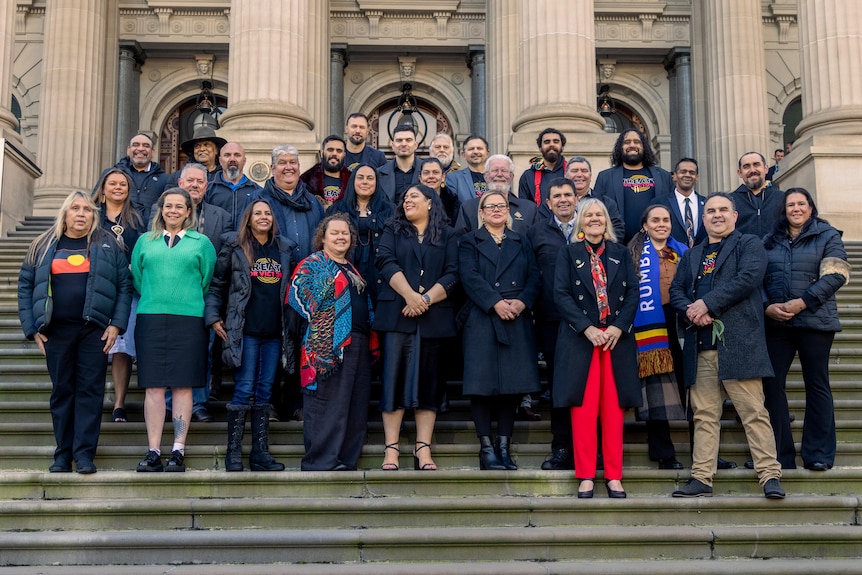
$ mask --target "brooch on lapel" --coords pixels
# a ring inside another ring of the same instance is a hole
[[[522,222],[523,218],[522,214],[518,211],[517,210],[514,214],[514,219],[515,219]]]
[[[618,265],[620,264],[620,260],[609,257],[608,259],[614,263],[614,264]]]
[[[577,269],[579,269],[583,267],[584,266],[584,262],[578,259],[575,261]]]

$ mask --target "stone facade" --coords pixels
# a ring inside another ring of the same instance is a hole
[[[785,114],[802,99],[803,116],[796,149],[783,162],[778,180],[783,188],[802,184],[814,190],[822,213],[844,228],[846,239],[862,239],[862,219],[848,183],[855,180],[862,148],[859,78],[846,70],[859,50],[860,34],[855,5],[835,0],[820,0],[797,4],[797,0],[651,0],[560,3],[547,0],[441,0],[423,5],[383,0],[11,0],[0,14],[5,40],[0,46],[0,128],[19,152],[7,152],[4,170],[18,158],[29,158],[31,178],[43,173],[33,186],[2,186],[0,232],[25,213],[51,214],[69,189],[90,189],[100,170],[124,154],[129,133],[139,130],[171,136],[157,145],[175,161],[179,135],[171,126],[208,79],[227,109],[220,119],[220,135],[244,143],[256,179],[268,176],[269,150],[280,142],[298,146],[304,168],[315,162],[319,142],[356,110],[373,117],[378,146],[386,150],[388,118],[405,81],[411,84],[430,134],[443,128],[459,143],[475,130],[489,138],[493,152],[508,152],[522,169],[536,153],[535,136],[545,126],[561,127],[569,138],[566,155],[583,154],[595,161],[596,172],[607,165],[613,140],[597,110],[599,86],[605,86],[620,121],[644,128],[665,169],[680,156],[692,154],[701,162],[701,192],[736,188],[736,160],[743,151],[759,150],[768,158],[785,143]],[[7,194],[21,195],[14,212],[6,210]],[[7,106],[13,97],[21,114],[19,127]]]

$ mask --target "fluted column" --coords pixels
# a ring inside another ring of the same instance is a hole
[[[694,129],[692,99],[691,56],[689,50],[674,48],[665,60],[665,67],[668,72],[670,87],[670,108],[672,112],[670,116],[672,141],[671,142],[671,158],[673,163],[684,157],[694,157]]]
[[[708,151],[712,165],[710,191],[733,191],[740,183],[736,172],[738,158],[747,151],[755,151],[765,154],[769,147],[769,132],[764,45],[761,10],[761,3],[748,0],[698,0],[703,21],[705,56],[707,136]]]
[[[344,112],[344,70],[346,66],[346,56],[347,48],[346,44],[333,44],[330,50],[330,84],[331,88],[329,133],[334,134],[341,135],[344,130],[345,121]]]
[[[114,156],[118,159],[126,154],[126,150],[131,139],[139,129],[140,83],[141,66],[144,62],[144,56],[143,51],[137,41],[125,41],[120,44],[119,56],[118,87],[117,134]]]
[[[799,0],[798,7],[799,40],[801,57],[803,118],[797,128],[797,137],[792,152],[785,157],[777,182],[784,189],[795,186],[804,187],[814,194],[820,215],[844,232],[843,240],[862,240],[862,206],[859,201],[857,166],[862,165],[862,81],[857,73],[862,56],[862,10],[859,3],[840,0]]]
[[[12,94],[11,88],[15,33],[15,24],[16,2],[9,1],[3,3],[0,9],[0,136],[5,132],[14,134],[18,126],[18,121],[10,109]]]
[[[43,172],[34,192],[34,215],[53,215],[63,200],[72,190],[92,190],[94,174],[99,174],[104,135],[103,130],[103,114],[106,54],[103,39],[107,32],[107,16],[103,0],[47,0],[44,37],[45,41],[42,81],[42,93],[38,159]]]
[[[496,0],[486,4],[486,45],[487,135],[492,154],[507,153],[507,146],[513,130],[512,123],[519,110],[518,96],[519,69],[515,64],[518,60],[519,48],[518,19],[519,15],[518,0]]]
[[[222,128],[218,132],[222,137],[243,142],[250,165],[255,159],[269,163],[269,153],[276,144],[289,143],[300,149],[302,168],[311,167],[317,146],[314,129],[325,129],[324,118],[329,115],[328,91],[329,73],[325,63],[329,61],[329,38],[324,39],[329,8],[329,0],[231,0],[231,14],[228,108],[220,119]],[[312,70],[311,62],[320,63]]]
[[[471,46],[470,49],[471,91],[471,133],[481,135],[486,134],[486,74],[485,51],[484,47],[478,46]]]

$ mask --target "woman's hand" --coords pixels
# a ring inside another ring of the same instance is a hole
[[[590,326],[584,330],[584,335],[593,345],[595,347],[603,346],[608,343],[608,337],[606,332],[594,326]]]
[[[213,323],[211,327],[218,337],[225,341],[227,340],[227,336],[224,323],[224,322],[220,320],[214,323]]]
[[[46,336],[40,333],[35,333],[34,340],[39,348],[44,357],[46,355],[45,344],[48,340]]]
[[[789,321],[793,316],[794,314],[788,312],[784,309],[785,304],[770,304],[765,310],[765,315],[769,318],[776,321],[783,322]]]
[[[511,299],[509,300],[505,300],[510,306],[516,314],[516,316],[520,316],[526,308],[526,306],[521,300],[515,299]]]
[[[604,333],[607,338],[607,341],[604,346],[604,350],[613,350],[618,342],[622,334],[622,330],[615,326],[609,326]]]
[[[429,309],[430,305],[420,293],[414,292],[405,299],[406,305],[401,313],[407,317],[416,317],[421,315]]]
[[[518,314],[508,300],[500,300],[494,305],[494,309],[497,314],[502,320],[507,321],[515,319],[518,315]]]
[[[119,329],[115,326],[108,326],[101,337],[101,341],[105,341],[105,345],[103,348],[103,353],[108,353],[113,346],[119,334]]]

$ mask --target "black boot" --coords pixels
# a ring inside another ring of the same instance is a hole
[[[499,459],[499,461],[506,470],[518,470],[517,466],[511,458],[509,448],[510,450],[511,437],[507,436],[498,436],[496,444],[496,453]]]
[[[246,417],[250,407],[246,405],[241,405],[227,404],[227,421],[228,441],[227,450],[225,454],[225,469],[229,472],[238,472],[244,470],[242,459],[242,441]]]
[[[273,459],[268,450],[269,418],[270,404],[256,404],[251,407],[252,415],[251,423],[252,437],[252,449],[249,460],[250,467],[252,471],[282,471],[286,467]]]
[[[479,461],[481,470],[505,470],[506,468],[498,459],[493,445],[490,436],[479,436],[480,444]]]

